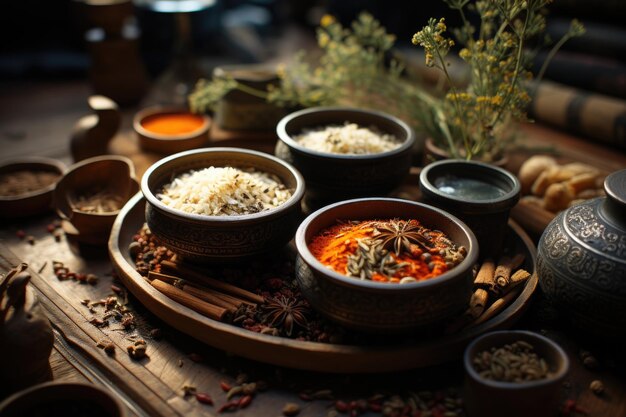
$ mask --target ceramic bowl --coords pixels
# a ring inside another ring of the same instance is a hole
[[[0,176],[2,176],[25,170],[39,172],[41,171],[56,174],[58,177],[55,181],[46,186],[36,190],[17,195],[0,195],[0,215],[4,218],[10,218],[25,217],[43,213],[52,209],[52,199],[55,186],[58,181],[66,170],[66,166],[60,161],[54,159],[39,157],[23,157],[25,158],[14,159],[0,164]]]
[[[430,164],[423,168],[419,177],[419,184],[423,201],[445,210],[457,216],[469,226],[475,234],[480,248],[480,256],[497,258],[502,250],[507,227],[510,210],[519,201],[521,186],[516,176],[501,168],[493,165],[475,161],[459,160],[442,160]]]
[[[26,416],[49,417],[63,416],[68,417],[90,416],[99,417],[124,417],[128,414],[118,398],[111,392],[92,384],[63,382],[49,382],[40,384],[19,392],[5,399],[0,405],[0,414],[4,417],[22,417]]]
[[[138,191],[139,187],[132,162],[127,157],[108,155],[89,158],[70,166],[64,176],[58,183],[54,193],[54,205],[58,214],[63,221],[63,228],[67,236],[81,243],[99,245],[106,244],[112,225],[119,211],[128,199]],[[119,200],[119,209],[101,213],[86,212],[76,209],[76,204],[80,196],[91,194],[96,191],[102,191],[116,196]]]
[[[292,164],[301,172],[307,182],[307,204],[314,209],[329,203],[354,198],[384,196],[402,183],[409,172],[412,162],[412,151],[415,141],[415,136],[411,128],[404,122],[390,115],[376,111],[352,108],[336,107],[317,107],[297,111],[284,117],[277,125],[278,140],[275,150],[275,155]],[[324,127],[330,125],[342,125],[347,122],[354,123],[364,127],[374,126],[383,133],[392,134],[402,142],[401,146],[393,150],[376,154],[358,155],[351,155],[324,153],[309,149],[299,144],[294,138],[307,129]]]
[[[146,221],[153,234],[157,236],[164,244],[184,259],[200,263],[214,263],[238,261],[282,247],[291,239],[301,219],[301,203],[305,187],[303,178],[298,171],[288,164],[277,158],[260,152],[235,148],[206,148],[179,153],[162,159],[150,167],[143,176],[141,189],[147,201],[146,210]],[[171,182],[173,178],[191,170],[206,168],[211,166],[219,167],[252,168],[277,175],[286,186],[293,191],[291,198],[277,208],[253,214],[230,216],[211,216],[187,213],[167,206],[155,195],[166,185]]]
[[[133,128],[137,135],[140,147],[144,150],[162,154],[171,154],[187,150],[199,148],[205,146],[209,139],[209,130],[211,126],[211,119],[206,115],[191,113],[188,109],[177,107],[166,107],[156,106],[144,109],[138,112],[133,119]],[[156,121],[160,118],[168,118],[177,116],[179,115],[196,119],[201,123],[197,128],[181,133],[158,133],[145,127],[147,123]]]
[[[299,256],[296,262],[296,278],[304,295],[315,309],[337,323],[356,330],[373,333],[400,333],[419,328],[434,328],[467,307],[467,301],[471,295],[472,281],[472,267],[476,262],[478,254],[477,242],[471,230],[457,218],[439,209],[419,203],[399,199],[379,198],[367,198],[344,201],[327,206],[309,215],[297,229],[295,241]],[[309,242],[322,230],[343,220],[391,219],[389,218],[416,219],[429,228],[443,231],[455,244],[466,247],[468,253],[464,260],[452,269],[437,277],[428,280],[400,285],[361,280],[343,275],[326,267],[313,256],[308,247]]]
[[[561,397],[562,383],[569,369],[569,361],[566,353],[556,343],[545,337],[533,332],[523,331],[498,331],[485,334],[474,340],[466,349],[464,355],[464,365],[466,373],[464,396],[466,403],[466,410],[469,417],[499,417],[503,416],[512,417],[553,417],[557,415]],[[524,382],[505,382],[491,380],[481,377],[472,364],[473,359],[477,354],[493,347],[498,348],[517,341],[524,341],[531,344],[538,356],[545,359],[551,374],[546,379]]]

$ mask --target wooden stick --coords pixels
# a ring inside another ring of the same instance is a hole
[[[489,287],[493,286],[495,282],[494,277],[495,268],[495,264],[493,260],[488,258],[482,264],[474,281],[474,284],[483,287]]]
[[[164,267],[169,271],[176,273],[176,275],[184,277],[193,281],[197,281],[210,287],[217,290],[220,290],[228,294],[245,299],[254,303],[261,304],[265,301],[263,297],[233,285],[208,277],[202,273],[188,267],[166,260],[161,262],[162,267]]]
[[[508,286],[502,290],[502,295],[506,294],[518,286],[526,282],[530,278],[531,274],[523,269],[518,269],[511,277],[510,282]]]
[[[181,304],[214,320],[223,321],[229,314],[225,308],[213,305],[185,292],[185,291],[158,279],[154,279],[150,284],[159,291],[173,300]]]
[[[509,292],[505,295],[497,300],[474,321],[470,326],[471,327],[478,325],[490,319],[499,313],[513,301],[518,295],[520,286],[517,289]]]
[[[209,303],[226,309],[231,313],[234,313],[244,302],[240,300],[236,301],[228,301],[233,298],[224,294],[216,294],[215,290],[205,289],[187,284],[184,280],[174,276],[150,271],[148,276],[150,281],[156,279],[177,287],[188,293]],[[223,298],[225,295],[227,299]]]
[[[499,263],[495,270],[494,277],[495,283],[497,286],[497,291],[502,289],[508,286],[510,281],[511,272],[516,269],[521,265],[524,260],[524,254],[517,254],[513,257],[503,256],[499,261]]]
[[[481,288],[477,288],[473,294],[470,300],[470,305],[469,310],[470,314],[473,318],[477,318],[482,314],[485,309],[488,298],[488,294],[486,290]]]

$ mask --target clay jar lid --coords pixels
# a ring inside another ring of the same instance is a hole
[[[134,115],[133,126],[139,140],[140,147],[144,150],[162,154],[171,154],[183,151],[199,148],[205,145],[209,138],[209,130],[211,126],[211,120],[207,115],[195,114],[184,108],[155,106],[143,110]]]

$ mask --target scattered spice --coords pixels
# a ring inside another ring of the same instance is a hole
[[[283,415],[288,416],[286,417],[296,416],[300,411],[300,407],[298,404],[294,403],[288,403],[286,404],[285,404],[282,410]]]
[[[147,356],[146,352],[147,348],[147,343],[142,339],[140,339],[127,346],[127,351],[129,355],[132,359],[138,360],[143,358]]]
[[[253,169],[244,170],[231,167],[211,167],[182,174],[164,187],[157,197],[166,205],[183,212],[211,216],[226,216],[251,214],[276,208],[287,201],[291,197],[292,193],[281,181],[279,177],[273,174],[257,171]]]
[[[0,174],[0,196],[17,196],[43,189],[51,185],[60,178],[60,173],[48,171],[21,170]]]
[[[196,393],[195,396],[197,401],[203,404],[212,405],[214,404],[212,397],[209,394],[205,393]]]
[[[564,404],[561,411],[561,416],[566,417],[572,416],[576,414],[587,415],[589,414],[587,410],[578,406],[575,400],[571,399],[567,399]]]
[[[585,350],[580,350],[579,353],[579,357],[586,368],[590,370],[598,370],[599,368],[599,363],[595,356],[590,352]]]
[[[27,234],[26,233],[23,229],[20,229],[16,231],[16,237],[20,239],[24,239],[25,238]]]
[[[26,238],[27,242],[31,245],[34,245],[36,241],[35,237],[31,235],[28,235]]]
[[[87,213],[93,213],[100,214],[118,212],[124,204],[124,198],[121,196],[109,190],[98,190],[96,191],[90,191],[77,196],[76,200],[71,202],[73,209]]]
[[[160,328],[155,328],[150,331],[150,337],[155,340],[160,340],[162,337],[162,332]]]
[[[353,221],[337,223],[316,235],[309,244],[309,248],[314,256],[322,263],[339,273],[352,277],[380,282],[400,283],[401,284],[420,281],[435,277],[447,271],[462,261],[467,253],[463,246],[457,248],[443,232],[429,229],[423,226],[416,220],[391,219],[387,220]]]
[[[104,339],[99,342],[98,341],[97,347],[102,348],[105,352],[106,354],[110,356],[114,355],[115,351],[115,344],[109,339]]]
[[[530,343],[521,340],[516,342],[499,347],[494,347],[476,354],[472,361],[473,366],[480,376],[486,379],[499,381],[520,383],[548,378],[552,374],[546,361],[535,353],[534,348]]]
[[[603,382],[599,380],[593,380],[590,384],[589,388],[595,395],[600,396],[604,393],[605,389]]]

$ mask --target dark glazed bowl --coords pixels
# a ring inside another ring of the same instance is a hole
[[[275,151],[275,155],[295,166],[302,174],[307,182],[307,204],[313,207],[320,207],[328,203],[354,198],[384,196],[401,184],[410,170],[412,159],[412,151],[415,141],[414,133],[406,123],[390,115],[380,112],[354,108],[332,107],[318,107],[298,111],[285,116],[277,125],[278,140]],[[292,138],[306,129],[334,125],[342,125],[346,122],[355,123],[364,127],[374,126],[384,133],[392,134],[402,142],[402,146],[387,152],[363,155],[349,155],[324,153],[305,148]]]
[[[447,211],[458,217],[470,227],[475,234],[479,245],[481,258],[490,257],[496,258],[502,250],[504,237],[506,233],[510,209],[519,201],[521,186],[516,176],[501,168],[481,162],[462,160],[443,160],[429,164],[420,172],[419,183],[423,201]],[[486,184],[500,191],[501,195],[496,196],[482,195],[457,196],[443,191],[438,187],[440,179],[452,177],[462,180],[471,180]]]
[[[197,129],[188,133],[174,134],[161,134],[145,129],[142,124],[147,119],[161,115],[182,114],[192,114],[188,109],[176,107],[168,107],[154,106],[142,110],[137,113],[133,120],[133,128],[137,135],[140,147],[144,150],[162,154],[171,154],[188,150],[195,149],[205,146],[209,139],[209,130],[211,126],[211,119],[206,115],[194,115],[203,119],[203,124]]]
[[[61,178],[67,167],[60,161],[54,159],[39,157],[25,157],[3,162],[0,166],[0,175],[6,174],[23,170],[28,170],[50,172],[58,174],[58,179],[46,187],[23,194],[12,196],[0,196],[0,216],[7,218],[27,217],[43,213],[52,209],[52,202],[54,190],[57,183]]]
[[[260,152],[235,148],[207,148],[183,152],[167,157],[157,162],[148,169],[142,178],[141,189],[147,201],[146,210],[146,222],[151,230],[164,244],[183,258],[192,262],[207,263],[234,262],[281,248],[292,238],[301,218],[301,202],[305,188],[304,181],[300,173],[288,164],[277,158]],[[293,191],[291,198],[275,209],[248,215],[226,216],[211,216],[187,213],[167,206],[155,196],[158,192],[175,177],[191,170],[206,168],[211,166],[220,167],[252,168],[277,175],[286,186]]]
[[[296,262],[296,278],[304,295],[315,309],[337,323],[356,330],[373,333],[399,333],[419,328],[433,328],[466,308],[472,286],[472,267],[476,262],[478,254],[477,242],[471,230],[457,218],[439,209],[427,205],[399,199],[381,198],[367,198],[340,202],[323,208],[308,216],[297,230],[295,241],[299,256]],[[399,285],[361,280],[343,275],[326,267],[313,256],[308,248],[308,244],[317,233],[341,220],[390,219],[388,218],[416,219],[428,228],[442,230],[455,244],[465,246],[468,251],[466,258],[451,270],[437,277],[424,281]]]
[[[111,392],[92,384],[63,382],[47,382],[19,392],[5,399],[0,405],[0,414],[4,417],[23,417],[27,416],[50,417],[64,416],[71,417],[77,416],[124,417],[128,415],[120,400]]]
[[[544,230],[538,245],[538,272],[540,285],[547,298],[561,314],[564,320],[586,336],[613,344],[617,341],[626,344],[626,169],[611,174],[605,180],[604,186],[607,196],[587,201],[569,208],[557,215]]]
[[[512,417],[553,417],[557,415],[561,397],[562,383],[569,369],[569,361],[566,353],[554,342],[547,338],[536,333],[525,331],[497,331],[482,335],[475,340],[466,348],[464,356],[464,364],[466,375],[464,395],[466,402],[466,410],[469,417],[499,417],[503,416]],[[489,380],[480,376],[473,366],[472,361],[477,354],[493,347],[498,348],[518,341],[524,341],[530,343],[539,357],[544,358],[552,375],[545,379],[520,383]]]

